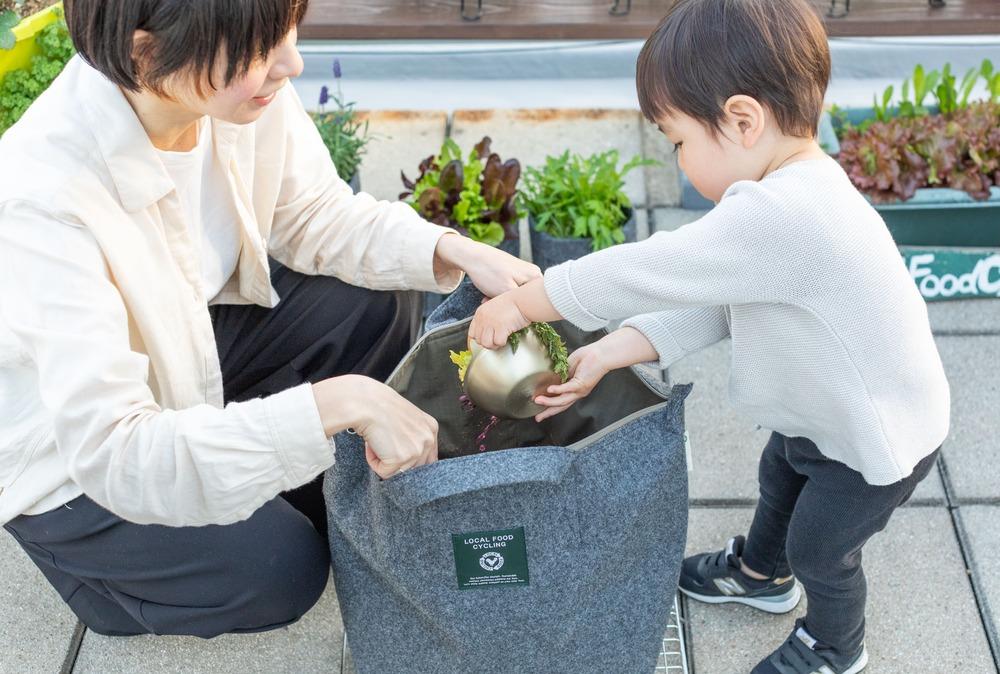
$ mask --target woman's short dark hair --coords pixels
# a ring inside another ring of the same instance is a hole
[[[815,135],[831,70],[828,41],[821,20],[807,0],[677,0],[643,47],[637,63],[637,87],[640,106],[645,117],[654,123],[666,114],[681,112],[704,123],[714,133],[718,133],[724,114],[723,105],[730,96],[741,94],[753,97],[769,109],[783,134],[809,138]]]
[[[198,92],[202,95],[201,83],[206,76],[212,89],[218,88],[212,77],[212,69],[217,57],[228,57],[223,87],[246,73],[255,61],[266,56],[301,19],[306,10],[308,0],[64,0],[64,6],[67,23],[74,44],[83,59],[119,86],[131,91],[138,91],[143,88],[165,95],[162,84],[174,74],[193,74]],[[134,32],[139,29],[150,32],[152,39],[133,45]]]

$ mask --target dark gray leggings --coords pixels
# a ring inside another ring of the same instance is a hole
[[[754,571],[778,577],[794,574],[804,587],[808,598],[806,629],[816,638],[842,652],[853,653],[863,642],[865,625],[866,580],[862,567],[862,547],[874,534],[884,529],[894,510],[908,500],[918,483],[928,475],[938,455],[938,449],[920,462],[910,476],[894,484],[879,486],[869,485],[860,473],[823,456],[813,442],[805,438],[792,438],[773,433],[763,452],[759,465],[760,498],[742,556],[743,562]]]
[[[311,483],[269,501],[245,521],[225,526],[175,527],[136,524],[122,519],[83,496],[42,515],[16,517],[5,527],[17,540],[79,618],[90,629],[105,635],[168,634],[210,637],[229,632],[257,632],[279,627],[299,619],[321,597],[330,571],[321,476]],[[227,402],[267,395],[296,385],[350,372],[385,379],[408,349],[421,311],[416,293],[370,291],[355,287],[333,278],[306,276],[272,263],[272,282],[282,300],[273,310],[247,304],[211,307]]]

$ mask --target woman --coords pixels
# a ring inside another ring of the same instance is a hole
[[[538,268],[421,220],[410,207],[353,194],[339,176],[289,81],[303,70],[294,42],[306,0],[65,0],[66,18],[79,55],[0,142],[0,268],[0,405],[5,421],[0,442],[0,518],[85,625],[101,634],[214,634],[266,630],[295,621],[315,603],[325,587],[328,563],[319,476],[336,458],[331,435],[351,428],[366,438],[368,464],[382,478],[436,459],[436,422],[381,383],[408,347],[416,311],[408,289],[450,291],[466,271],[484,294],[495,295],[538,276]]]

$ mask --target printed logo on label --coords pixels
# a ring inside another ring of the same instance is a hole
[[[490,552],[482,556],[479,561],[481,567],[489,571],[494,571],[498,570],[503,566],[504,562],[503,556],[495,552]]]
[[[529,584],[524,528],[520,527],[513,529],[472,532],[461,534],[453,534],[452,538],[459,589],[464,589],[508,585],[525,585]]]

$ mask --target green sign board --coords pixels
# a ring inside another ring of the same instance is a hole
[[[899,248],[910,274],[926,301],[939,301],[953,299],[986,298],[1000,298],[1000,250],[917,247],[904,247]]]
[[[520,527],[512,529],[473,532],[452,535],[458,586],[462,589],[523,585],[529,584],[527,558],[524,529]]]

